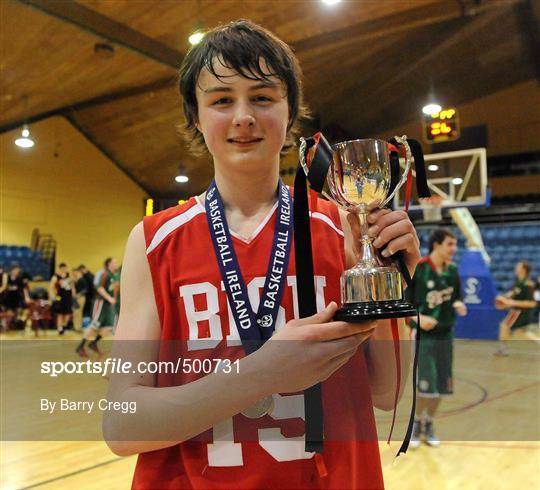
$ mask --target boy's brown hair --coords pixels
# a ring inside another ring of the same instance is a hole
[[[269,31],[258,25],[247,20],[242,19],[215,28],[207,33],[200,43],[191,48],[184,59],[179,72],[179,87],[183,100],[183,107],[186,121],[181,130],[193,154],[203,155],[208,153],[203,136],[196,127],[198,119],[198,108],[196,96],[196,86],[201,71],[204,67],[217,78],[220,78],[214,69],[213,61],[217,58],[227,67],[252,80],[269,81],[269,77],[274,76],[280,79],[285,85],[289,111],[289,122],[287,128],[287,136],[281,153],[285,153],[292,148],[299,133],[299,121],[309,115],[303,101],[302,73],[298,61],[289,46]],[[266,73],[261,66],[261,60],[264,60],[270,72]]]
[[[429,238],[429,254],[433,251],[435,243],[442,244],[447,237],[454,239],[456,239],[456,235],[449,230],[444,228],[436,228],[431,234]]]

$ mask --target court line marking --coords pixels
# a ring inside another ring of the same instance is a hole
[[[459,339],[455,339],[454,346],[455,353],[458,354],[462,351],[469,351],[484,352],[488,353],[493,346],[497,346],[500,341],[494,340],[483,340],[476,343]],[[520,351],[519,353],[520,357],[539,357],[540,353],[536,348],[536,344],[540,343],[540,340],[534,339],[510,339],[508,345],[512,346],[519,342],[534,345],[535,348],[527,352]]]
[[[488,391],[481,385],[474,381],[461,378],[456,378],[456,380],[474,385],[476,385],[483,393],[481,399],[447,411],[440,411],[437,418],[445,418],[462,413],[482,404],[488,403],[492,401],[504,398],[518,392],[524,391],[530,388],[540,385],[540,381],[538,381],[521,386],[512,390],[500,393],[491,397],[488,397]],[[382,417],[378,419],[383,423],[391,421],[390,417],[383,419]],[[397,420],[402,421],[408,420],[408,417],[398,417]]]
[[[486,389],[478,383],[470,380],[466,380],[462,379],[462,383],[464,381],[477,386],[482,390],[485,394],[480,401],[474,402],[455,409],[444,412],[439,412],[442,414],[437,418],[442,418],[454,415],[458,413],[461,413],[481,404],[485,404],[496,400],[504,398],[511,395],[540,385],[540,381],[533,382],[511,390],[504,392],[498,394],[490,397],[487,396],[488,393]]]
[[[80,474],[94,469],[100,467],[113,463],[126,459],[127,458],[119,457],[110,460],[87,467],[82,468],[69,473],[64,474],[57,477],[36,483],[29,486],[22,487],[17,490],[27,490],[38,487],[44,485]]]

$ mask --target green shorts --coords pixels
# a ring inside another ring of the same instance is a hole
[[[113,305],[103,299],[96,299],[94,303],[92,321],[90,326],[94,328],[109,327],[113,327],[115,323],[115,317],[116,313]]]
[[[511,309],[507,315],[504,319],[503,322],[510,326],[510,330],[513,331],[521,329],[526,329],[530,324],[534,322],[534,317],[535,316],[531,315],[531,310]]]
[[[453,334],[450,330],[448,333],[427,334],[424,332],[421,333],[418,357],[418,395],[425,397],[437,397],[443,395],[449,395],[453,394],[453,379],[452,372],[453,350]]]

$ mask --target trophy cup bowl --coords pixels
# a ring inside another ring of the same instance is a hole
[[[402,276],[392,260],[383,258],[373,247],[368,231],[367,215],[372,210],[386,205],[405,182],[411,165],[411,153],[405,136],[395,138],[399,146],[404,147],[406,164],[399,182],[393,175],[388,142],[376,139],[362,139],[342,142],[331,146],[331,160],[322,189],[321,193],[341,207],[358,215],[361,229],[361,252],[360,259],[354,267],[343,272],[341,279],[342,307],[338,310],[335,319],[351,322],[356,322],[373,319],[397,318],[417,315],[415,307],[403,299]],[[300,160],[306,176],[310,172],[306,140],[302,138],[300,148]],[[392,181],[397,181],[396,185],[391,189]]]

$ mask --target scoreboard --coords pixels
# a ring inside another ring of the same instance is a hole
[[[459,118],[456,108],[445,108],[439,112],[429,115],[424,115],[423,132],[424,140],[428,143],[437,143],[455,140],[459,138],[460,134]]]

